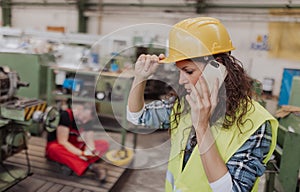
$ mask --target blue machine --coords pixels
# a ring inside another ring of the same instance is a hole
[[[283,74],[282,80],[281,87],[278,104],[279,106],[284,105],[288,105],[290,96],[291,88],[294,75],[295,76],[300,76],[300,69],[293,69],[285,68]]]

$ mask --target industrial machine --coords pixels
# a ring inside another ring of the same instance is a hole
[[[0,66],[0,144],[1,148],[0,155],[0,191],[3,191],[7,189],[32,174],[30,170],[30,165],[28,155],[27,156],[28,170],[26,171],[21,168],[11,165],[5,164],[5,160],[9,157],[24,150],[27,155],[27,142],[30,136],[28,129],[28,125],[33,124],[39,124],[41,133],[45,129],[48,131],[53,131],[57,127],[59,120],[59,112],[53,107],[49,107],[45,101],[36,99],[23,98],[15,96],[17,90],[21,87],[28,87],[29,83],[21,82],[17,72],[11,70],[7,67]]]
[[[276,148],[274,152],[274,158],[268,163],[265,190],[267,192],[271,191],[286,192],[294,192],[299,191],[299,181],[300,159],[300,152],[299,148],[300,142],[300,108],[298,107],[285,105],[277,112],[276,116],[281,115],[279,119],[279,127],[277,135],[277,143]]]

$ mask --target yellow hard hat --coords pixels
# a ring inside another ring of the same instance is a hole
[[[207,56],[216,54],[228,52],[235,49],[232,44],[232,42],[227,31],[221,22],[217,19],[209,17],[199,17],[193,18],[186,19],[174,25],[171,30],[169,34],[169,48],[168,56],[160,62],[164,63],[170,63],[187,59],[192,58]]]

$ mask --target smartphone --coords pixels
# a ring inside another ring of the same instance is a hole
[[[219,81],[219,88],[220,88],[227,75],[227,71],[225,66],[224,65],[220,63],[215,60],[212,60],[206,65],[202,74],[207,83],[210,93],[212,92],[214,85],[215,87],[216,79],[220,80]]]

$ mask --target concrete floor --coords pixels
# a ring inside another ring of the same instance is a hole
[[[167,164],[169,152],[167,148],[165,151],[157,150],[155,153],[155,149],[151,150],[148,150],[147,154],[139,154],[133,164],[133,169],[130,169],[127,179],[123,183],[121,188],[123,192],[164,192],[165,175],[167,168]],[[169,136],[167,131],[161,131],[146,135],[138,135],[137,149],[149,149],[157,145],[161,145],[161,143],[168,140]]]

